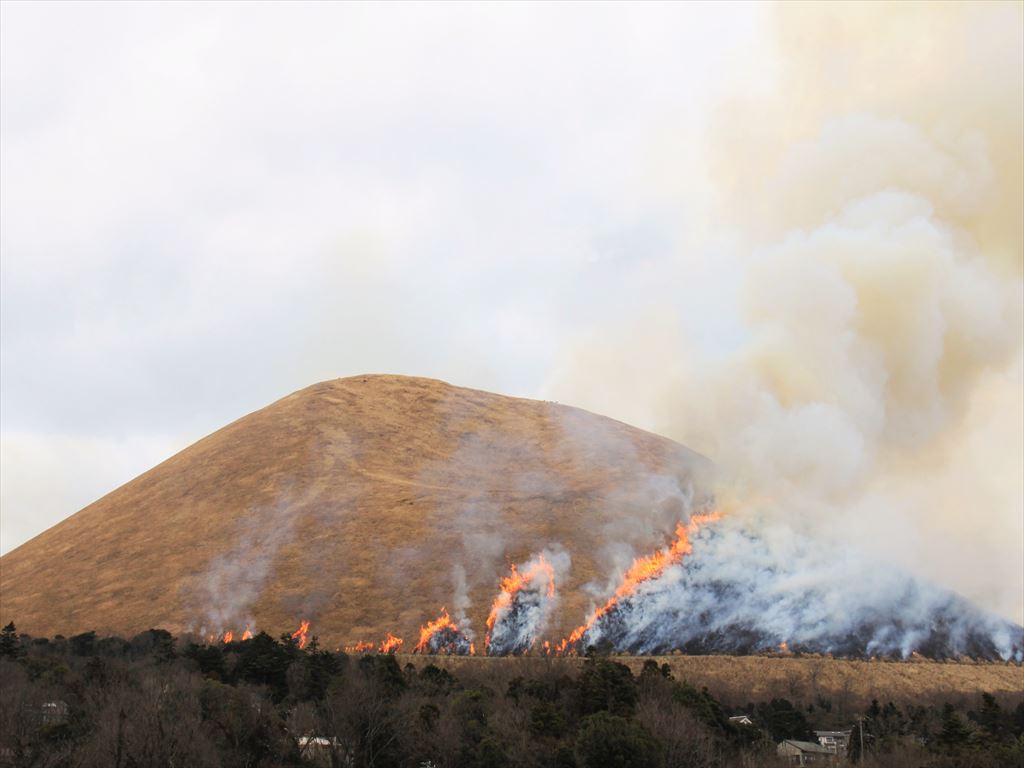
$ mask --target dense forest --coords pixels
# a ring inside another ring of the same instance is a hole
[[[754,768],[779,764],[775,746],[783,739],[814,741],[814,730],[854,728],[849,760],[864,766],[939,768],[1024,765],[1024,693],[1015,698],[985,694],[941,700],[877,702],[853,712],[818,694],[815,700],[726,701],[672,676],[669,666],[648,660],[637,675],[610,656],[593,654],[583,662],[560,658],[508,659],[452,670],[425,659],[382,654],[348,655],[319,648],[315,639],[301,649],[286,635],[276,639],[263,632],[245,641],[211,644],[153,628],[129,640],[86,633],[71,637],[29,638],[9,624],[0,635],[0,765],[82,768],[246,768],[311,765],[386,768],[501,768],[508,765],[541,768]],[[746,714],[755,725],[739,725],[729,717]]]

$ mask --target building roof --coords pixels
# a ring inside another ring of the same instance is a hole
[[[340,742],[334,737],[330,738],[315,736],[301,736],[298,740],[298,744],[300,749],[311,745],[323,747],[335,746],[339,746]]]
[[[810,742],[794,740],[784,740],[779,743],[778,748],[780,749],[787,745],[789,745],[802,752],[820,754],[832,754],[832,752],[816,742]]]

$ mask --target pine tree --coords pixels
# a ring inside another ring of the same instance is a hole
[[[19,636],[16,631],[15,623],[11,620],[0,632],[0,656],[5,656],[15,658],[23,654],[23,650]]]
[[[963,721],[952,705],[948,703],[944,705],[942,716],[942,728],[936,739],[938,746],[947,753],[955,753],[970,745],[972,733]]]
[[[982,705],[978,713],[971,715],[973,719],[993,737],[998,739],[1003,737],[1005,733],[1004,715],[1000,706],[994,697],[985,691],[982,695]]]

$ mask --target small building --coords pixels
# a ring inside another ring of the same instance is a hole
[[[62,700],[52,700],[36,703],[23,703],[22,708],[26,721],[34,727],[40,727],[54,725],[66,722],[69,714],[68,704]]]
[[[820,744],[832,753],[844,758],[847,753],[852,732],[852,729],[838,731],[815,731],[815,734]]]
[[[748,715],[739,715],[737,716],[733,716],[728,718],[729,722],[735,725],[751,726],[755,725],[754,724]]]
[[[65,722],[68,718],[68,707],[67,703],[61,700],[43,702],[40,707],[39,713],[39,717],[43,725],[51,725]]]
[[[305,761],[327,768],[335,763],[332,757],[340,760],[340,764],[346,766],[354,765],[354,755],[344,753],[343,744],[335,737],[313,736],[300,736],[297,741],[300,757]]]
[[[785,760],[787,764],[799,766],[812,765],[826,765],[833,764],[837,759],[834,753],[817,743],[794,740],[784,740],[777,745],[777,753],[779,757]]]

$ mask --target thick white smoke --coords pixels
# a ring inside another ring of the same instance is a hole
[[[500,656],[521,654],[530,651],[543,636],[548,624],[558,607],[558,596],[557,585],[568,573],[571,561],[568,553],[560,547],[552,547],[545,550],[525,563],[517,565],[511,576],[502,582],[502,589],[492,608],[489,620],[486,654]]]
[[[757,549],[736,552],[774,569],[771,589],[812,577],[833,585],[839,606],[870,606],[859,594],[865,579],[825,577],[870,572],[865,558],[883,561],[936,581],[1017,622],[1024,620],[1024,480],[1022,476],[1022,332],[1024,297],[1021,214],[1024,185],[1024,22],[1021,4],[780,5],[764,54],[777,78],[761,94],[728,100],[709,130],[704,169],[674,169],[690,180],[684,204],[705,211],[709,231],[729,234],[733,246],[716,250],[697,232],[675,273],[680,305],[702,289],[692,264],[721,252],[737,274],[739,338],[697,347],[698,328],[682,328],[680,306],[632,308],[644,321],[615,317],[616,328],[577,344],[551,386],[554,395],[610,415],[636,412],[636,400],[654,415],[645,426],[669,435],[715,460],[726,493],[736,496],[734,530],[758,533]],[[908,621],[935,600],[919,589],[919,604],[899,603]],[[773,529],[795,532],[815,544],[793,550],[787,538],[767,535]],[[884,602],[893,591],[871,577],[872,595]],[[799,613],[812,625],[818,607]],[[833,567],[820,553],[841,553]],[[608,348],[616,337],[624,342],[615,355]],[[776,632],[794,637],[795,627]]]
[[[735,516],[704,527],[691,541],[694,551],[680,562],[670,565],[660,577],[644,582],[601,617],[586,631],[577,650],[607,642],[617,650],[643,654],[662,653],[679,648],[691,653],[749,653],[779,648],[857,657],[876,656],[906,658],[915,652],[933,658],[969,657],[1020,661],[1024,656],[1024,630],[979,609],[942,588],[912,578],[897,569],[872,566],[837,542],[827,543],[772,526],[758,526],[754,532]]]

